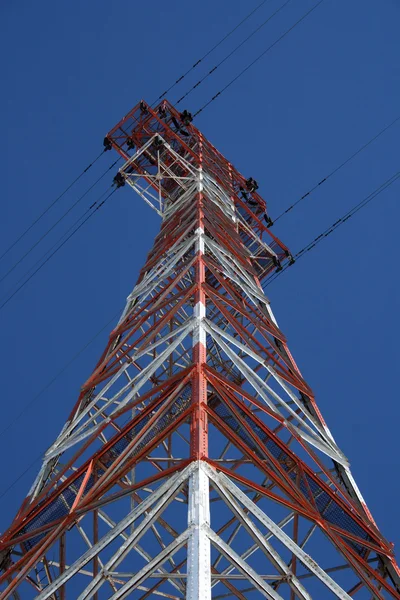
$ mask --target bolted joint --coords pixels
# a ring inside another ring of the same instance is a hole
[[[154,140],[153,145],[156,149],[159,149],[164,146],[164,141],[159,137],[158,137]]]
[[[166,106],[165,101],[158,107],[158,113],[161,118],[165,119],[167,116],[167,110]]]

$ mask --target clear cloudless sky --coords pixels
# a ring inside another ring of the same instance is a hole
[[[1,93],[0,97],[1,163],[0,255],[33,220],[101,151],[104,134],[141,98],[151,103],[260,1],[220,0],[150,2],[133,0],[1,1],[0,8]],[[273,309],[302,372],[314,390],[321,409],[340,446],[351,461],[353,473],[383,534],[400,548],[399,504],[399,328],[400,180],[268,287]],[[400,114],[400,1],[394,0],[327,0],[199,116],[195,123],[244,175],[256,177],[273,218]],[[101,352],[116,318],[46,392],[13,422],[26,405],[122,307],[159,227],[158,217],[129,188],[120,190],[0,312],[1,354],[0,496],[54,440]],[[399,169],[400,121],[272,229],[295,253]],[[190,95],[182,107],[194,112],[315,4],[317,0],[293,0],[249,42]],[[108,152],[0,263],[0,278],[115,159]],[[111,183],[111,173],[0,285],[2,302],[23,275]],[[168,96],[173,103],[284,1],[270,0]],[[0,501],[0,531],[5,529],[28,490],[39,466],[37,462]]]

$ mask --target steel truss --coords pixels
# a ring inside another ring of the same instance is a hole
[[[291,256],[286,248],[264,224],[266,207],[252,180],[246,180],[189,121],[165,101],[154,110],[141,102],[106,137],[125,160],[117,182],[131,186],[162,218],[161,229],[104,352],[56,440],[48,450],[34,484],[8,530],[0,536],[0,600],[11,598],[64,600],[161,598],[199,600],[218,598],[318,599],[323,598],[400,599],[400,577],[391,546],[380,534],[350,472],[349,462],[324,422],[311,391],[295,363],[261,286],[263,280]]]

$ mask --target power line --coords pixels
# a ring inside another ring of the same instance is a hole
[[[30,231],[57,202],[78,182],[81,178],[98,160],[104,153],[105,149],[79,174],[55,200],[50,203],[47,207],[28,227],[3,253],[0,257],[1,261],[8,253],[18,242],[24,238],[26,234]]]
[[[102,195],[99,199],[90,205],[88,209],[75,220],[72,224],[44,254],[20,277],[17,281],[14,286],[15,287],[28,276],[35,268],[38,265],[61,243],[64,239],[82,220],[98,203],[104,195],[108,192],[109,187]],[[0,297],[0,302],[7,297],[8,293],[6,293],[1,299]]]
[[[27,403],[21,411],[0,433],[0,437],[9,430],[25,413],[53,384],[69,367],[98,337],[115,319],[121,312],[122,308],[121,307],[106,324],[102,326],[92,338],[73,356],[51,380],[33,397],[31,401]],[[46,450],[45,448],[32,462],[0,495],[1,500],[22,478],[41,458]]]
[[[50,228],[27,250],[13,265],[2,277],[0,280],[0,283],[9,276],[20,263],[24,261],[27,256],[41,243],[58,224],[64,220],[67,216],[87,195],[104,177],[122,158],[118,158],[117,160],[113,162],[103,174],[78,198]]]
[[[400,171],[398,171],[389,178],[366,197],[356,204],[347,212],[326,229],[294,255],[293,258],[297,261],[306,255],[306,253],[312,250],[332,233],[341,226],[358,212],[364,208],[373,200],[400,178]],[[278,277],[290,267],[292,263],[286,265],[279,271],[270,277],[263,286],[264,288],[271,284]]]
[[[38,267],[0,306],[1,311],[10,301],[51,259],[85,224],[105,203],[115,192],[117,188],[113,189],[105,199],[98,204],[97,201],[93,204],[87,210],[85,214],[89,212],[85,219],[71,232],[68,236]],[[97,204],[96,208],[93,207]],[[82,216],[78,219],[81,220]],[[106,194],[108,191],[106,189]],[[103,194],[100,198],[104,196]]]
[[[325,0],[319,0],[316,4],[301,17],[274,42],[265,50],[260,54],[250,63],[236,76],[208,101],[199,109],[194,113],[193,117],[194,117],[201,113],[203,110],[232,85],[255,64],[263,57],[283,39],[308,16]]]
[[[201,63],[225,41],[265,4],[269,0],[264,0],[251,11],[232,29],[213,46],[200,58],[166,90],[160,95],[156,101],[151,104],[153,105],[160,100],[185,78],[185,77]],[[0,256],[0,260],[2,260],[18,242],[24,238],[27,234],[47,213],[81,178],[97,161],[104,153],[108,149],[106,148],[75,178],[55,200],[50,203],[47,207],[22,233]]]
[[[249,13],[231,30],[222,38],[209,50],[199,59],[182,75],[168,88],[150,105],[152,106],[162,99],[177,85],[203,61],[239,28],[243,24],[265,4],[269,0],[264,0],[258,5]]]
[[[122,309],[121,307],[107,322],[102,328],[98,330],[96,334],[67,362],[61,369],[22,409],[0,432],[0,438],[20,419],[31,406],[37,402],[37,401],[53,384],[83,353],[116,318],[121,313]]]
[[[177,105],[197,88],[213,73],[223,64],[245,44],[249,40],[257,33],[275,16],[292,0],[286,0],[283,5],[282,5],[274,12],[262,23],[255,29],[239,44],[218,63],[202,78],[187,91],[175,104]]]
[[[268,1],[264,0],[245,16],[242,20],[208,51],[187,71],[171,86],[160,95],[156,102],[163,97],[179,83],[195,68],[237,30],[242,25]],[[31,224],[5,251],[0,257],[0,261],[43,217],[79,180],[97,161],[104,153],[105,149],[97,156],[95,160],[86,167],[67,187]],[[104,173],[64,214],[61,218],[56,221],[29,249],[5,274],[0,280],[2,282],[30,253],[71,211],[86,195],[98,182],[104,175]],[[279,8],[237,46],[204,77],[185,94],[177,103],[177,104],[192,91],[213,72],[220,66],[264,26],[283,8],[291,1],[288,0]],[[117,163],[113,163],[113,166]]]
[[[400,121],[400,116],[399,116],[390,123],[382,129],[373,137],[369,141],[363,145],[338,166],[334,169],[327,175],[303,195],[296,201],[286,209],[272,222],[275,223],[290,211],[307,197],[319,187],[346,165],[354,158],[375,141],[384,133],[388,130],[395,124]]]
[[[32,467],[38,462],[43,455],[42,451],[30,464],[4,491],[0,494],[0,499],[2,499],[22,478],[25,474],[29,472]]]
[[[269,0],[264,0],[251,11],[231,30],[222,38],[209,50],[187,71],[173,84],[159,96],[159,97],[152,105],[162,98],[179,83],[194,69],[213,52]],[[34,226],[71,188],[91,167],[100,157],[104,153],[104,149],[99,156],[83,170],[81,174],[35,219],[32,223],[6,250],[0,257],[0,261]],[[72,206],[31,248],[22,256],[0,280],[0,284],[55,227],[85,196],[104,175],[104,173]],[[243,42],[212,70],[213,72],[253,35],[273,17],[269,17],[266,21],[251,34]],[[184,96],[188,95],[191,91],[190,89]],[[202,81],[209,76],[207,75]],[[113,163],[113,167],[117,163]],[[291,0],[287,0],[287,3]]]

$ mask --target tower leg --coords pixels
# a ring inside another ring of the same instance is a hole
[[[207,529],[210,524],[209,491],[209,482],[207,474],[200,467],[200,462],[199,460],[198,467],[190,477],[189,484],[189,500],[188,525],[191,532],[188,544],[188,563],[187,586],[186,600],[211,600],[211,562],[210,541],[207,533]]]

